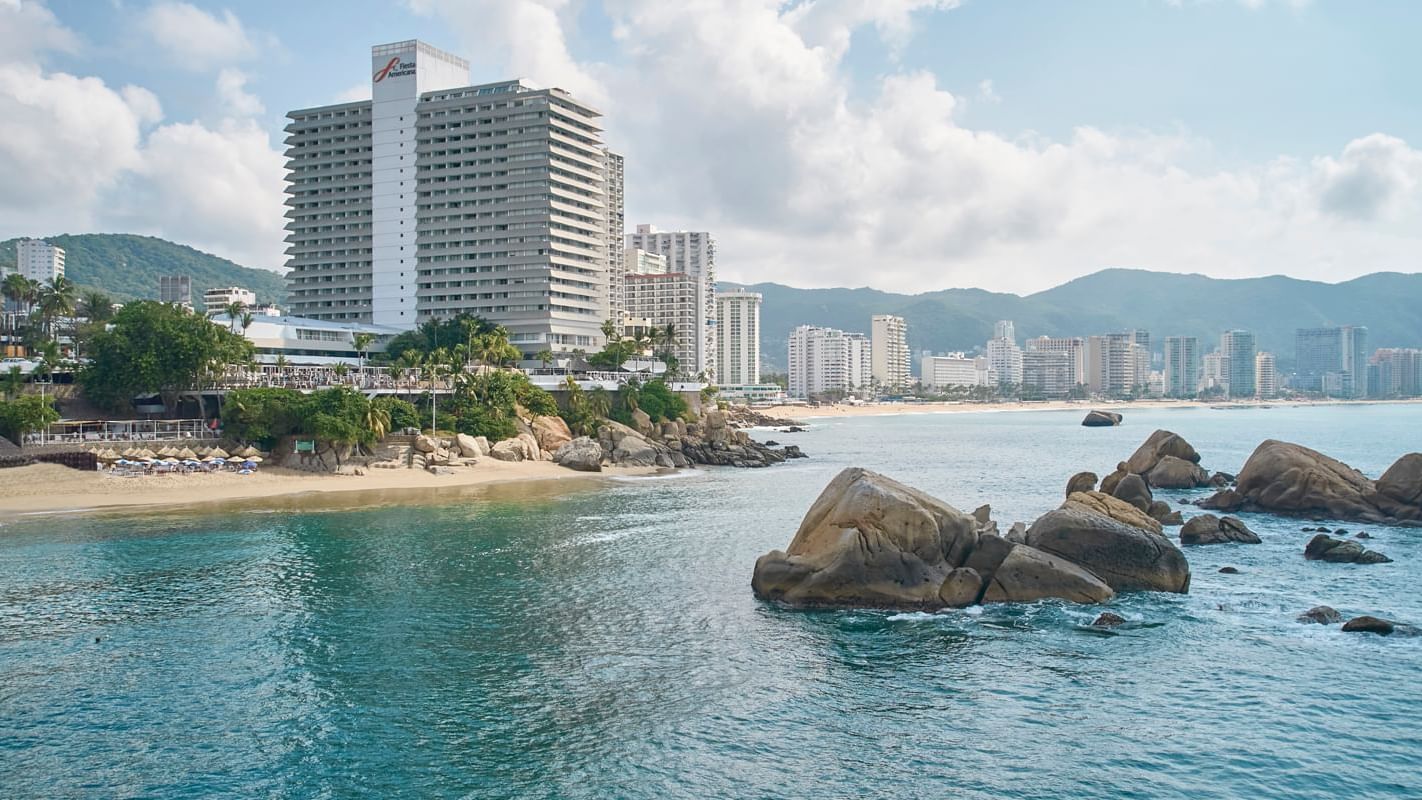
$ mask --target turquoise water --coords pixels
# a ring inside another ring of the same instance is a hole
[[[1422,407],[1130,411],[1121,429],[1081,429],[1078,412],[950,415],[826,421],[805,434],[772,436],[801,445],[813,458],[764,471],[729,470],[599,484],[555,499],[500,496],[445,505],[299,513],[249,511],[202,517],[121,517],[29,520],[0,529],[0,797],[515,797],[522,798],[887,797],[1048,798],[1417,797],[1422,790],[1422,639],[1385,639],[1292,622],[1316,603],[1422,623],[1422,531],[1364,526],[1395,564],[1364,566],[1304,562],[1302,521],[1248,517],[1266,543],[1190,549],[1192,594],[1124,596],[1112,609],[1145,625],[1109,637],[1080,630],[1101,609],[1044,603],[933,614],[785,611],[756,603],[748,588],[754,558],[787,543],[802,514],[834,472],[853,463],[882,470],[966,509],[991,501],[1001,524],[1030,519],[1058,504],[1067,478],[1079,469],[1109,470],[1159,425],[1186,435],[1212,469],[1237,470],[1258,440],[1273,435],[1315,446],[1375,475],[1404,451],[1422,449]]]

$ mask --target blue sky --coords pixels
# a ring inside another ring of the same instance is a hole
[[[471,59],[473,83],[518,76],[572,90],[604,108],[609,142],[628,157],[628,220],[713,230],[721,244],[722,276],[810,285],[872,285],[906,292],[968,285],[1025,293],[1110,265],[1235,276],[1281,273],[1332,280],[1377,270],[1416,271],[1422,204],[1422,105],[1415,84],[1422,3],[1241,0],[1126,0],[1087,2],[948,0],[821,0],[806,2],[604,0],[409,0],[405,2],[177,2],[173,0],[0,0],[0,124],[25,127],[18,139],[0,138],[0,170],[34,183],[52,175],[53,192],[0,207],[0,237],[103,229],[160,234],[255,266],[281,267],[281,129],[284,111],[360,95],[366,82],[369,45],[417,37]]]

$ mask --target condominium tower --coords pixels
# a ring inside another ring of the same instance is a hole
[[[1278,381],[1275,358],[1271,352],[1258,352],[1255,358],[1255,375],[1256,397],[1260,399],[1272,399],[1278,397]]]
[[[807,398],[828,394],[848,395],[863,387],[871,377],[869,340],[862,334],[802,324],[791,333],[788,344],[788,393],[790,397]]]
[[[1322,328],[1297,329],[1295,337],[1295,372],[1292,386],[1303,391],[1329,393],[1350,397],[1361,397],[1366,393],[1367,351],[1368,328],[1358,326],[1341,326]]]
[[[873,315],[871,319],[871,374],[881,387],[887,390],[901,391],[909,386],[910,380],[910,356],[907,345],[907,326],[903,317],[891,315]]]
[[[65,249],[37,239],[21,239],[17,241],[16,252],[17,259],[16,270],[19,274],[32,281],[43,284],[65,275]]]
[[[1164,347],[1164,367],[1163,390],[1166,396],[1176,398],[1186,398],[1196,396],[1200,382],[1200,356],[1198,339],[1194,337],[1175,336],[1165,338]]]
[[[1034,352],[1063,353],[1067,355],[1071,371],[1069,379],[1072,386],[1086,383],[1086,339],[1079,337],[1052,337],[1043,336],[1026,340],[1025,345],[1024,360],[1027,353]]]
[[[650,224],[639,224],[634,231],[626,236],[625,246],[629,249],[639,249],[666,256],[669,270],[688,274],[703,282],[703,306],[697,318],[697,329],[684,332],[689,340],[696,343],[698,367],[720,380],[715,361],[716,337],[715,275],[716,247],[714,238],[709,232],[659,231]]]
[[[621,209],[609,210],[609,170],[620,172],[620,160],[603,148],[598,112],[560,89],[536,89],[517,80],[470,86],[467,61],[413,39],[372,48],[372,100],[291,111],[287,128],[289,299],[292,313],[314,319],[356,321],[408,329],[424,321],[469,312],[505,326],[513,344],[527,355],[546,348],[558,353],[601,346],[600,325],[610,312],[608,236]]]
[[[763,295],[743,290],[716,293],[716,320],[717,351],[716,360],[719,370],[717,381],[723,385],[740,386],[760,384],[760,312]]]
[[[1253,398],[1256,394],[1255,368],[1256,360],[1256,347],[1254,335],[1248,331],[1235,329],[1221,335],[1220,351],[1222,359],[1227,359],[1227,368],[1222,361],[1222,368],[1227,369],[1226,385],[1228,395],[1232,398]]]

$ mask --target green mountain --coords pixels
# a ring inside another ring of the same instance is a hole
[[[1422,346],[1422,274],[1376,273],[1334,285],[1279,276],[1245,279],[1226,279],[1125,269],[1108,269],[1026,297],[973,289],[953,289],[914,295],[894,294],[871,289],[801,289],[768,282],[743,287],[762,294],[762,349],[769,369],[784,370],[788,334],[799,324],[815,324],[868,333],[872,314],[899,314],[907,319],[910,351],[972,351],[983,346],[998,319],[1013,320],[1019,343],[1034,336],[1085,336],[1141,327],[1151,332],[1153,348],[1159,353],[1165,336],[1196,336],[1205,352],[1214,349],[1222,332],[1237,327],[1255,332],[1260,349],[1274,352],[1283,370],[1292,366],[1296,328],[1353,324],[1369,326],[1369,347]],[[723,289],[740,285],[722,283]]]
[[[126,234],[64,235],[45,237],[46,241],[65,249],[66,276],[80,286],[98,288],[118,300],[156,299],[158,295],[158,278],[165,275],[187,275],[191,277],[194,303],[200,306],[203,293],[210,288],[238,286],[255,291],[259,303],[285,303],[286,293],[284,279],[275,272],[243,267],[231,261],[159,238]],[[0,266],[13,268],[16,262],[16,240],[0,241]]]

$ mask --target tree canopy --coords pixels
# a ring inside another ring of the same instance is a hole
[[[61,418],[51,403],[39,396],[31,395],[8,401],[0,401],[0,434],[20,445],[25,435],[42,429]]]
[[[227,364],[250,362],[253,347],[246,339],[178,307],[153,301],[143,301],[126,305],[113,319],[111,328],[93,335],[87,348],[91,362],[81,370],[79,378],[87,397],[96,404],[118,411],[126,411],[134,396],[159,393],[168,409],[175,408],[179,392],[194,389],[219,374]]]

